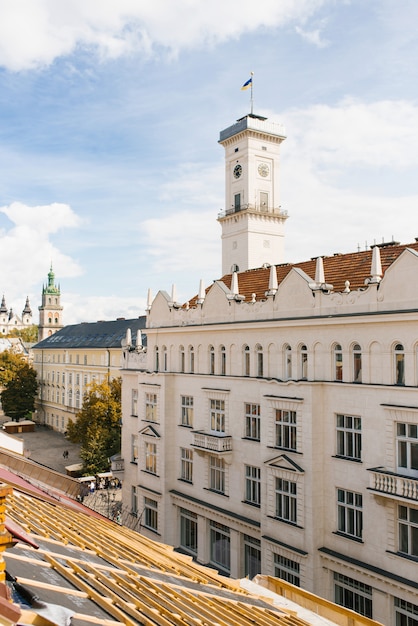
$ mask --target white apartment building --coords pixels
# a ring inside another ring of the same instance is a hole
[[[418,614],[418,245],[382,244],[365,251],[310,260],[297,265],[283,263],[284,222],[287,216],[278,202],[279,145],[284,138],[283,128],[251,114],[221,133],[220,142],[226,149],[226,210],[218,217],[222,230],[223,277],[182,305],[161,290],[149,306],[146,331],[147,349],[130,341],[123,349],[122,390],[122,455],[125,461],[124,506],[132,511],[125,521],[148,536],[163,541],[236,578],[260,573],[279,577],[385,624],[417,626]]]

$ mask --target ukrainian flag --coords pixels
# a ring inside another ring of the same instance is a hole
[[[241,88],[241,90],[245,90],[251,87],[252,83],[252,77],[246,81]]]

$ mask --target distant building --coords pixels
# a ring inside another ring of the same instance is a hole
[[[418,607],[418,243],[378,245],[366,251],[308,260],[296,265],[283,263],[284,214],[278,196],[279,144],[285,138],[282,130],[261,117],[249,115],[221,133],[220,142],[226,149],[226,208],[218,217],[222,230],[223,277],[205,290],[202,285],[185,306],[162,290],[148,306],[146,352],[142,346],[125,346],[122,375],[122,455],[126,463],[122,498],[130,519],[139,519],[142,533],[169,544],[232,577],[253,577],[259,573],[278,577],[385,624],[417,624]]]
[[[32,312],[30,307],[29,298],[27,297],[24,309],[23,309],[21,317],[14,313],[12,308],[8,309],[6,305],[5,297],[3,294],[0,309],[0,334],[7,335],[13,330],[21,330],[31,325],[32,323]]]
[[[92,380],[101,383],[107,376],[111,378],[119,376],[123,357],[121,347],[128,331],[136,333],[145,327],[145,316],[134,319],[85,323],[66,326],[37,343],[33,348],[34,361],[33,365],[37,372],[39,384],[39,395],[34,419],[41,423],[44,423],[61,432],[66,432],[69,418],[74,420],[77,412],[82,406],[83,396]]]
[[[55,275],[51,266],[48,276],[48,280],[47,284],[43,286],[42,293],[42,303],[39,308],[38,342],[52,335],[63,328],[62,314],[63,308],[60,302],[61,293],[60,290],[60,286],[55,285]]]

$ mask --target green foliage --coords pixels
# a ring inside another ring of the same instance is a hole
[[[26,361],[22,355],[6,351],[0,354],[0,384],[4,387],[1,396],[2,406],[5,414],[13,420],[18,421],[25,418],[30,418],[31,414],[34,409],[35,397],[38,389],[37,374],[33,367]]]
[[[36,343],[38,340],[38,326],[34,324],[27,327],[20,329],[12,329],[10,333],[6,337],[20,337],[24,342],[29,343]]]
[[[83,474],[88,475],[106,471],[109,467],[109,457],[120,451],[121,441],[121,429],[120,425],[121,415],[121,378],[107,379],[101,383],[94,382],[89,385],[88,390],[84,397],[82,409],[77,413],[75,422],[69,421],[67,435],[71,442],[81,444],[80,456],[83,462]]]

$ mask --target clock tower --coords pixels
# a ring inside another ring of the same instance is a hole
[[[280,144],[285,139],[284,130],[281,124],[269,122],[267,118],[252,114],[248,114],[220,133],[219,143],[225,147],[225,208],[218,217],[222,230],[222,275],[228,274],[234,271],[243,271],[260,267],[265,263],[278,264],[284,262],[284,224],[287,218],[287,213],[281,210],[279,199],[279,162]]]
[[[62,312],[63,308],[60,303],[60,287],[55,285],[55,276],[51,265],[48,275],[48,281],[47,285],[44,285],[42,291],[42,303],[39,308],[38,342],[52,335],[59,330],[63,328],[62,317]]]

